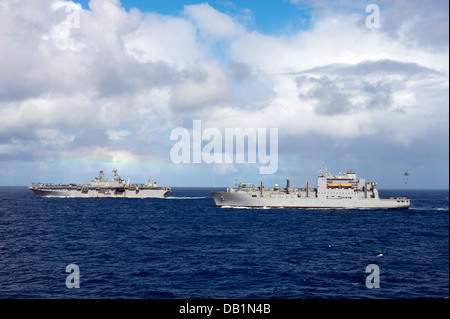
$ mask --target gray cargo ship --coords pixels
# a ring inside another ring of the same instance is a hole
[[[358,178],[354,172],[349,171],[345,174],[330,174],[325,171],[318,174],[317,183],[317,188],[309,188],[309,183],[307,183],[306,188],[291,188],[289,178],[284,189],[277,184],[272,188],[265,188],[262,180],[259,188],[251,183],[241,183],[232,188],[227,188],[228,191],[212,192],[217,207],[232,208],[247,207],[276,208],[346,208],[348,209],[359,208],[381,209],[406,208],[410,208],[410,199],[404,197],[388,198],[380,198],[375,182],[368,182],[364,179]]]
[[[35,193],[37,197],[64,197],[87,198],[95,198],[100,197],[105,198],[163,198],[172,191],[170,187],[159,187],[157,184],[150,181],[146,184],[131,184],[123,179],[118,175],[117,170],[113,170],[115,176],[109,181],[107,180],[103,171],[100,171],[99,176],[92,179],[90,184],[43,184],[41,183],[33,184],[29,188]]]

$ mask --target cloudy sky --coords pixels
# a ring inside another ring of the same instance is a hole
[[[28,185],[32,182],[87,182],[103,168],[110,178],[113,167],[133,182],[146,182],[149,177],[167,186],[232,186],[235,179],[252,182],[281,183],[289,176],[292,186],[304,186],[308,179],[312,184],[325,161],[330,172],[354,170],[362,177],[378,182],[380,188],[449,188],[449,5],[447,0],[337,1],[266,0],[156,1],[97,0],[85,1],[35,0],[0,0],[0,185]],[[170,139],[171,131],[180,127],[192,130],[193,120],[201,120],[202,128],[215,128],[223,132],[227,128],[278,128],[278,170],[272,175],[259,175],[259,163],[173,163],[169,152],[176,142]],[[366,12],[366,7],[374,2],[379,8],[379,28],[369,28],[366,22],[375,23],[374,12]],[[406,186],[404,171],[410,172]]]

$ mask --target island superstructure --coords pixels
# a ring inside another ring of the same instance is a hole
[[[160,187],[156,183],[149,180],[147,184],[130,184],[130,181],[126,181],[119,176],[117,170],[113,170],[114,176],[108,181],[105,177],[103,170],[101,170],[98,177],[94,177],[89,184],[50,184],[34,183],[29,188],[35,193],[37,197],[65,197],[88,198],[106,197],[111,198],[163,198],[172,191],[170,187]]]
[[[241,183],[235,187],[229,187],[226,191],[212,192],[216,206],[229,208],[244,207],[252,207],[275,208],[283,207],[290,208],[362,208],[380,209],[391,208],[410,208],[410,199],[405,197],[385,198],[380,198],[376,182],[368,182],[363,178],[357,178],[356,173],[349,171],[344,174],[330,174],[324,170],[318,173],[317,182],[317,188],[310,188],[308,182],[305,188],[291,188],[289,179],[287,178],[286,187],[280,187],[276,183],[273,188],[265,188],[262,180],[258,188],[252,183]]]

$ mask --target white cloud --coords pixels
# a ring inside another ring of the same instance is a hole
[[[91,0],[89,10],[80,10],[80,28],[67,26],[67,7],[80,9],[70,1],[29,1],[1,1],[0,22],[0,157],[21,159],[53,157],[96,157],[118,161],[144,160],[147,156],[161,163],[168,161],[169,133],[172,128],[192,125],[192,118],[200,118],[206,127],[278,127],[281,147],[285,145],[290,154],[297,154],[291,142],[304,143],[305,138],[331,141],[329,147],[372,138],[381,138],[393,145],[412,148],[424,137],[432,139],[448,129],[448,9],[448,2],[381,2],[380,7],[382,17],[380,30],[365,28],[365,6],[347,1],[324,2],[313,10],[311,28],[288,34],[268,35],[248,29],[238,17],[218,11],[209,4],[186,5],[177,16],[123,9],[118,0]]]
[[[126,130],[106,130],[106,134],[108,135],[109,139],[114,140],[122,140],[126,137],[130,135],[130,132]]]
[[[229,39],[244,34],[245,30],[241,24],[231,17],[218,11],[205,2],[201,4],[193,5],[188,5],[184,7],[184,12],[195,24],[201,34],[207,38],[214,40]]]
[[[143,14],[143,19],[138,29],[134,32],[128,35],[124,43],[127,53],[141,63],[163,61],[180,68],[184,67],[188,64],[197,59],[202,58],[202,53],[196,42],[196,30],[192,23],[183,18],[178,17],[164,16],[152,13]]]
[[[217,104],[220,104],[229,99],[231,93],[229,89],[225,72],[219,67],[217,62],[213,61],[206,61],[204,60],[196,62],[191,69],[184,72],[185,76],[179,83],[173,86],[171,103],[175,111],[188,111],[191,109],[195,109],[206,106],[213,106]]]

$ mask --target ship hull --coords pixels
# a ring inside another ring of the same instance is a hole
[[[162,187],[156,188],[152,187],[148,188],[131,189],[127,188],[78,188],[50,187],[46,188],[42,187],[30,187],[37,197],[46,197],[69,198],[164,198],[171,190],[168,188]]]
[[[217,207],[232,208],[238,208],[242,207],[247,208],[322,208],[345,209],[407,209],[410,205],[409,199],[403,198],[382,199],[378,198],[316,198],[299,197],[295,195],[273,195],[261,197],[245,193],[213,192],[214,201]]]

